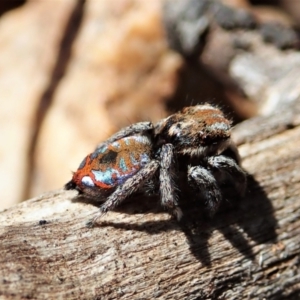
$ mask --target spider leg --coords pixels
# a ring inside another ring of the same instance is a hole
[[[96,150],[102,147],[112,143],[118,140],[127,136],[152,130],[153,128],[153,124],[150,122],[139,122],[126,127],[114,134],[108,139],[102,143],[99,144],[96,148]]]
[[[188,167],[188,183],[196,192],[200,193],[204,196],[205,200],[205,204],[211,216],[215,213],[219,206],[222,200],[222,195],[216,180],[212,174],[208,170],[201,166]]]
[[[214,172],[214,174],[216,177],[218,182],[220,182],[224,181],[228,179],[234,184],[236,189],[239,194],[239,195],[243,197],[245,193],[247,183],[247,179],[245,171],[238,165],[234,159],[228,157],[223,155],[218,155],[220,156],[213,156],[208,159],[208,163]]]
[[[175,215],[178,220],[180,220],[182,216],[182,212],[178,205],[177,198],[175,192],[176,189],[174,181],[174,161],[173,144],[166,144],[162,146],[160,154],[161,165],[159,178],[160,184],[161,204],[169,210],[170,210],[173,215]]]
[[[112,210],[120,204],[131,194],[138,190],[145,182],[147,180],[153,176],[157,170],[159,166],[159,162],[156,160],[152,160],[147,164],[139,171],[136,174],[129,178],[112,193],[101,207],[99,213],[89,222],[87,224],[88,227],[93,227],[97,220],[99,218],[108,211]]]
[[[240,164],[241,160],[241,158],[239,154],[237,146],[236,146],[232,140],[231,139],[227,149],[223,152],[222,153],[223,156],[225,151],[226,154],[225,155],[230,158],[234,159],[238,165]]]

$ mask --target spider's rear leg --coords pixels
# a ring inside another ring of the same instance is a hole
[[[153,130],[153,124],[150,122],[139,122],[126,127],[122,129],[114,134],[108,139],[102,143],[99,144],[96,148],[96,150],[102,148],[100,147],[106,146],[110,144],[127,136],[145,132]]]
[[[214,175],[217,179],[217,181],[221,183],[229,179],[234,185],[236,190],[242,198],[245,194],[246,187],[247,185],[247,181],[246,172],[237,164],[235,160],[229,157],[222,155],[217,156],[213,156],[208,159],[208,163],[210,167],[214,173]]]
[[[127,198],[133,193],[137,191],[147,180],[153,177],[159,166],[159,161],[153,160],[148,163],[139,171],[131,177],[129,178],[121,185],[109,196],[104,204],[100,208],[99,213],[89,222],[87,224],[88,227],[93,227],[97,220],[99,218],[108,211],[112,210],[123,202]]]
[[[209,212],[212,217],[217,210],[222,200],[222,195],[216,180],[212,174],[208,170],[201,166],[188,167],[188,182],[190,186],[194,189],[196,193],[203,195],[205,202],[205,206]]]
[[[180,220],[182,216],[182,212],[178,205],[177,197],[175,192],[176,188],[174,181],[174,161],[173,144],[166,144],[162,146],[160,154],[160,161],[161,159],[160,165],[161,165],[159,178],[160,184],[161,204],[165,207],[179,220]]]

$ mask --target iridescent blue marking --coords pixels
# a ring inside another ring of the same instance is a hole
[[[117,178],[121,176],[120,175],[118,171],[114,169],[110,168],[107,168],[105,172],[92,170],[93,175],[94,174],[96,181],[102,182],[103,183],[107,185],[112,185],[115,183],[112,177],[114,175],[116,175]]]
[[[107,150],[107,146],[105,145],[100,146],[99,148],[95,148],[97,149],[91,154],[91,158],[92,160],[96,158],[97,158],[98,154],[102,154],[106,152]]]
[[[87,157],[85,158],[84,159],[80,164],[78,168],[78,170],[83,169],[86,163]]]
[[[111,144],[113,147],[114,147],[119,150],[121,147],[120,143],[118,142],[120,141],[116,141]]]
[[[98,181],[103,183],[107,185],[114,186],[117,182],[117,184],[121,184],[128,178],[132,176],[132,174],[136,173],[137,170],[134,168],[132,168],[130,173],[121,174],[116,170],[112,168],[107,168],[105,172],[100,171],[92,170],[93,175],[94,174],[96,181]]]
[[[145,153],[144,153],[140,155],[140,165],[144,166],[145,165],[149,162],[150,162],[150,160],[149,156]]]
[[[126,163],[123,157],[122,159],[121,157],[119,166],[122,170],[122,171],[126,172],[128,169],[126,165]]]
[[[130,154],[130,159],[133,165],[137,165],[138,163],[138,162],[135,158],[133,154]]]
[[[96,158],[97,157],[99,153],[97,151],[99,150],[97,150],[90,155],[92,156],[90,156],[92,160]]]

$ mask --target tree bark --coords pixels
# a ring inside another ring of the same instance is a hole
[[[235,196],[225,198],[228,205],[211,219],[204,218],[201,208],[186,199],[182,205],[186,219],[179,223],[162,211],[156,199],[137,196],[114,212],[110,212],[101,219],[96,227],[89,229],[84,225],[98,209],[94,203],[73,201],[76,192],[59,190],[34,198],[0,213],[0,299],[210,299],[297,299],[300,295],[299,255],[300,251],[300,203],[299,199],[300,183],[300,104],[294,107],[268,117],[260,117],[246,121],[234,128],[233,137],[238,144],[243,166],[248,173],[248,184],[246,197],[237,201]]]

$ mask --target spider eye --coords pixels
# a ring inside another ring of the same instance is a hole
[[[92,179],[90,179],[92,178],[88,176],[84,176],[81,180],[81,183],[85,185],[90,187],[94,187],[95,185]]]

